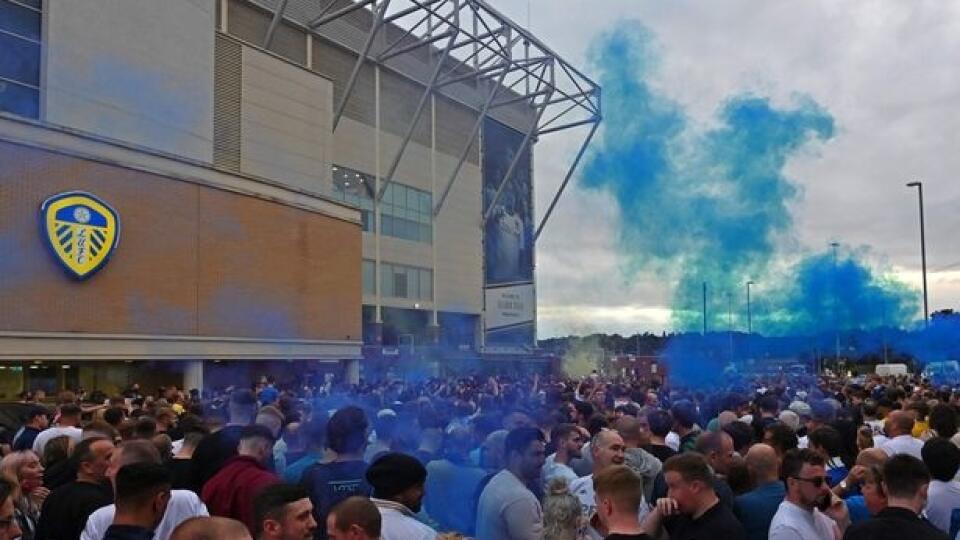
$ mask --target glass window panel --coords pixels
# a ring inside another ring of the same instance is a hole
[[[0,81],[0,111],[8,112],[26,117],[39,118],[39,91],[9,82]]]
[[[365,260],[362,263],[363,293],[369,295],[375,294],[375,261]]]
[[[425,192],[420,195],[419,201],[419,208],[422,213],[429,213],[432,211],[431,206],[431,195]]]
[[[405,204],[408,209],[419,209],[419,202],[420,192],[418,190],[410,189],[407,193]]]
[[[432,228],[428,225],[420,225],[420,241],[425,243],[432,244]]]
[[[415,268],[409,267],[406,270],[406,280],[408,289],[407,292],[407,298],[414,299],[420,299],[419,286],[419,270]]]
[[[39,85],[40,45],[0,32],[0,77],[5,78],[35,86]]]
[[[432,292],[432,270],[421,270],[419,275],[420,277],[420,299],[428,301],[432,301],[433,297]]]
[[[381,294],[386,297],[394,297],[393,278],[393,266],[389,264],[381,263]]]
[[[398,298],[409,298],[407,276],[406,272],[401,268],[395,268],[393,274],[394,296]]]
[[[6,31],[38,41],[41,39],[41,14],[37,11],[2,0],[0,0],[0,30]]]

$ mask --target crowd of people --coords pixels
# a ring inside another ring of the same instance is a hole
[[[51,407],[38,394],[27,395],[24,426],[0,437],[0,539],[51,540],[348,539],[607,540],[806,540],[957,539],[960,526],[960,392],[910,377],[872,377],[855,383],[838,378],[778,376],[722,383],[724,387],[707,391],[594,375],[580,379],[556,377],[471,377],[339,386],[329,380],[320,388],[286,387],[266,378],[248,388],[230,388],[210,394],[167,388],[145,396],[136,385],[115,397],[60,393]]]

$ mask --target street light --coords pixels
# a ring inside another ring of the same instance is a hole
[[[906,184],[907,187],[918,187],[919,210],[920,228],[922,267],[923,291],[924,315],[925,327],[929,326],[927,277],[925,244],[924,215],[923,195],[922,182],[918,181],[914,181]]]
[[[839,365],[840,350],[839,327],[839,317],[837,288],[837,265],[839,244],[832,241],[830,245],[833,251],[833,264],[834,268],[833,273],[833,310],[835,330],[835,362]]]

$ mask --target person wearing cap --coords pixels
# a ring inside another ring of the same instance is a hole
[[[13,451],[27,450],[32,449],[34,441],[39,433],[49,427],[49,412],[45,407],[38,405],[33,405],[28,410],[26,420],[22,428],[18,431],[14,437],[12,447]]]
[[[827,425],[835,419],[836,412],[833,406],[828,403],[824,400],[817,400],[808,405],[810,413],[808,418],[805,423],[805,434],[799,438],[799,443],[798,448],[802,449],[807,448],[809,444],[808,435],[817,428]],[[804,416],[801,412],[794,410],[802,417]]]
[[[223,468],[207,481],[202,491],[201,498],[207,506],[211,515],[236,519],[244,523],[253,534],[257,532],[257,527],[253,505],[254,498],[263,488],[279,482],[279,478],[267,469],[267,463],[273,457],[274,434],[266,426],[258,425],[245,426],[240,437],[237,456],[230,459],[224,464]]]
[[[424,488],[427,476],[427,470],[416,458],[402,453],[388,453],[383,455],[370,465],[366,473],[367,481],[373,489],[371,500],[377,507],[382,519],[381,532],[381,540],[434,540],[438,534],[435,530],[417,520],[415,514],[420,512],[425,492]]]

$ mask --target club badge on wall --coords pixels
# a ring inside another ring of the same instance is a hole
[[[52,196],[43,202],[40,209],[42,235],[57,261],[67,270],[68,274],[78,280],[87,279],[104,266],[119,243],[120,229],[120,219],[116,211],[101,199],[89,193],[77,191],[69,191]]]

